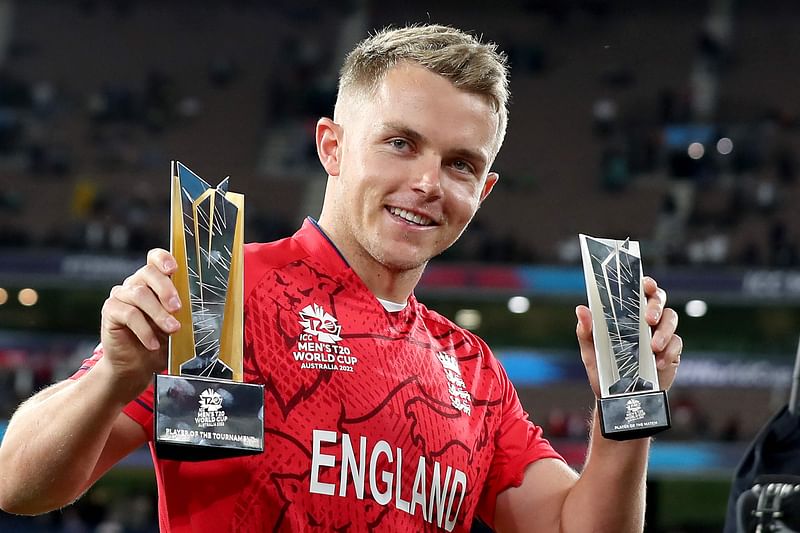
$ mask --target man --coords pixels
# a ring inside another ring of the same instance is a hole
[[[381,32],[361,43],[344,62],[334,119],[319,119],[316,136],[319,158],[329,178],[319,223],[309,219],[292,238],[245,247],[245,380],[265,384],[265,454],[205,463],[156,460],[161,528],[167,531],[210,531],[376,529],[385,531],[468,530],[476,515],[499,531],[633,531],[642,529],[648,440],[612,442],[593,432],[587,462],[580,477],[571,470],[527,418],[508,379],[484,342],[418,303],[412,292],[429,260],[457,240],[499,177],[489,170],[505,135],[507,78],[504,61],[494,48],[448,26],[422,26]],[[163,249],[148,253],[148,264],[112,290],[102,312],[101,346],[72,379],[54,385],[24,403],[12,419],[0,452],[0,506],[10,512],[34,514],[59,507],[73,501],[116,462],[152,437],[152,373],[165,369],[165,340],[180,326],[171,315],[182,305],[169,276],[177,265]],[[649,278],[645,286],[661,385],[668,388],[674,378],[683,342],[674,332],[678,315],[664,306],[665,293]],[[589,309],[577,308],[577,336],[591,385],[598,395]],[[349,357],[347,366],[336,369],[305,363],[305,353],[333,353]]]

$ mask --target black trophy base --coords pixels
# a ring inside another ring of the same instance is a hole
[[[666,391],[654,391],[650,392],[638,392],[601,398],[597,400],[597,404],[602,434],[606,438],[616,440],[628,440],[650,436],[670,428],[671,424],[669,408]]]
[[[227,458],[262,453],[264,448],[263,385],[181,375],[156,374],[155,381],[154,439],[156,455],[162,459],[189,461],[200,461]]]

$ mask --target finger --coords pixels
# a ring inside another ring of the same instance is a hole
[[[592,332],[593,326],[591,313],[587,306],[582,305],[578,305],[575,310],[577,319],[576,333],[581,349],[585,347],[591,347],[593,350],[593,343]]]
[[[668,345],[663,352],[657,356],[657,369],[662,370],[672,367],[676,367],[680,365],[681,357],[683,349],[683,339],[678,335],[673,335]]]
[[[649,325],[655,326],[661,318],[667,299],[666,292],[658,286],[654,279],[649,277],[643,278],[645,293],[647,297],[647,305],[645,314],[645,318]]]
[[[154,265],[148,263],[123,282],[123,287],[128,287],[140,285],[145,285],[157,296],[164,308],[173,313],[180,309],[181,303],[178,292],[170,277],[164,273]]]
[[[677,312],[670,308],[666,308],[663,312],[662,317],[654,331],[651,344],[652,350],[657,353],[665,349],[671,341],[677,328],[679,318]]]
[[[575,310],[577,319],[576,332],[580,348],[582,361],[585,367],[591,388],[596,396],[600,395],[595,349],[592,332],[593,328],[592,316],[588,307],[579,304]]]
[[[645,276],[642,278],[642,282],[645,294],[648,297],[654,294],[658,289],[658,285],[655,279],[649,276]]]
[[[116,330],[123,330],[130,331],[139,341],[145,348],[152,351],[157,350],[162,346],[158,335],[153,325],[145,316],[139,308],[123,302],[116,298],[110,297],[103,306],[102,314],[103,318],[104,328],[112,334]]]
[[[166,250],[160,248],[150,249],[147,255],[147,264],[154,266],[164,274],[171,275],[177,268],[177,262],[173,256]]]
[[[180,328],[180,323],[172,316],[148,285],[135,285],[116,287],[112,290],[112,298],[130,306],[137,308],[148,319],[165,334],[172,334]]]
[[[662,354],[658,356],[657,360],[659,387],[663,390],[668,390],[672,385],[676,377],[681,358],[681,353],[683,349],[683,342],[679,335],[674,335],[669,345]]]

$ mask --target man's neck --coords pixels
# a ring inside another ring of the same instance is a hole
[[[409,298],[424,272],[425,264],[413,269],[405,270],[392,269],[381,263],[354,242],[339,237],[334,229],[326,226],[322,216],[318,224],[320,228],[371,292],[378,298],[398,303],[406,302]]]
[[[355,257],[345,256],[354,271],[374,295],[379,298],[399,303],[407,301],[420,279],[424,270],[424,265],[414,269],[401,271],[393,270],[378,262],[366,253],[361,254],[355,253]]]

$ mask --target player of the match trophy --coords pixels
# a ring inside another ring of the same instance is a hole
[[[244,195],[228,191],[228,177],[214,189],[180,162],[173,162],[171,189],[171,251],[179,266],[171,278],[184,306],[174,315],[182,327],[170,337],[167,374],[155,375],[154,439],[157,456],[167,459],[198,461],[261,453],[264,442],[263,407],[263,385],[243,383],[243,232]]]
[[[670,428],[670,416],[666,391],[660,390],[655,360],[651,347],[651,332],[644,315],[646,308],[640,252],[638,242],[594,238],[580,234],[580,244],[589,305],[593,321],[593,334],[601,397],[596,401],[603,437],[618,440],[626,440],[651,435]]]

